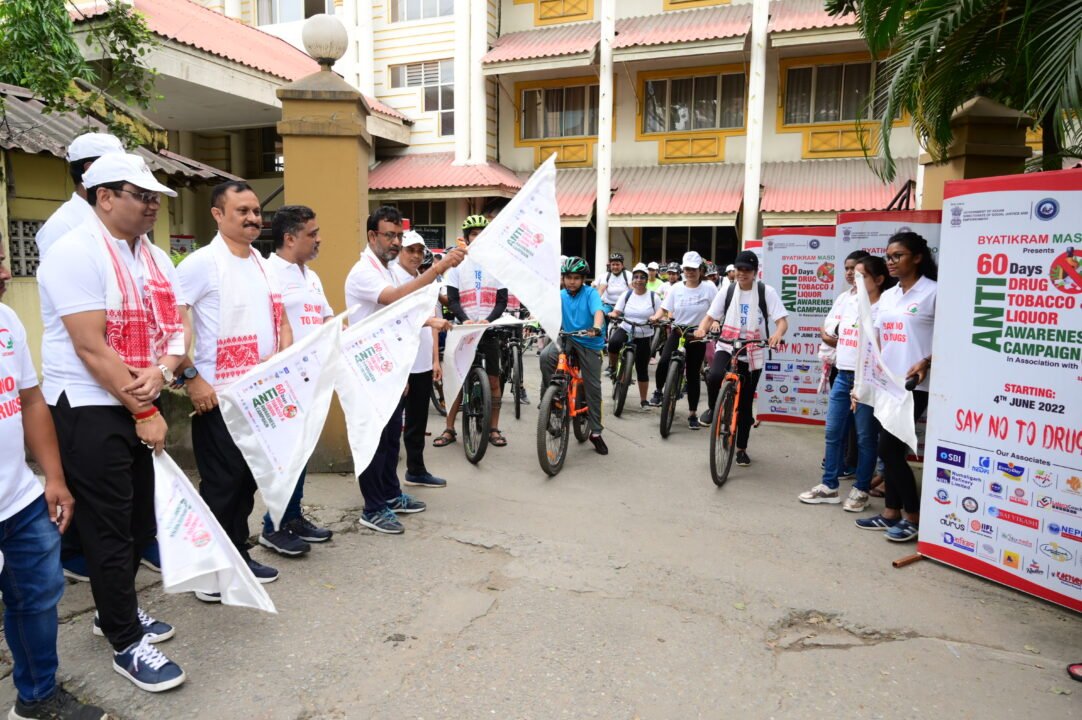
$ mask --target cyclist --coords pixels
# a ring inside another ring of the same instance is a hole
[[[635,346],[635,366],[640,395],[640,405],[643,410],[650,408],[648,399],[650,348],[654,329],[646,327],[635,327],[623,322],[613,331],[608,344],[610,373],[614,378],[616,357],[625,345],[630,333]],[[648,267],[639,262],[632,270],[632,288],[622,296],[609,316],[614,319],[624,318],[637,323],[646,323],[662,302],[654,291],[648,289]]]
[[[449,308],[456,319],[465,324],[486,324],[494,321],[503,315],[507,304],[508,291],[498,280],[467,256],[460,266],[449,271],[445,277]],[[500,388],[500,363],[501,349],[498,336],[491,331],[486,331],[479,341],[476,352],[483,362],[490,383],[492,404],[489,443],[496,447],[506,446],[507,442],[498,425],[502,398]],[[443,447],[456,441],[455,420],[461,403],[461,392],[448,410],[445,428],[442,434],[433,441],[434,447]],[[472,215],[467,217],[462,226],[464,241],[468,246],[489,223],[483,215]]]
[[[738,338],[755,340],[762,339],[769,330],[769,323],[774,322],[775,332],[768,337],[769,346],[774,349],[788,330],[787,312],[775,289],[757,280],[758,258],[752,251],[743,251],[735,258],[736,280],[723,295],[720,291],[696,331],[696,337],[703,337],[712,323],[721,323],[722,339],[719,343],[707,377],[707,389],[710,406],[708,418],[711,422],[721,382],[729,367],[733,348],[731,341]],[[751,465],[747,450],[750,431],[753,422],[752,403],[765,358],[764,348],[749,348],[739,361],[739,371],[744,378],[741,387],[736,445],[736,463],[740,466]]]
[[[657,293],[661,287],[665,282],[659,275],[660,266],[658,262],[652,261],[647,266],[648,277],[646,285],[647,290]]]
[[[719,285],[719,272],[717,266],[712,262],[708,262],[706,270],[706,280],[718,287]]]
[[[601,384],[601,351],[605,344],[601,334],[604,320],[600,295],[595,288],[584,285],[585,277],[590,272],[588,263],[580,257],[570,256],[562,263],[561,270],[563,285],[561,292],[562,328],[563,332],[591,331],[591,337],[565,338],[564,348],[567,353],[574,353],[577,357],[585,391],[591,432],[589,438],[598,454],[608,455],[608,448],[602,437],[601,408],[602,397]],[[541,352],[540,361],[543,386],[547,387],[558,364],[560,350],[554,341]]]
[[[609,270],[604,276],[597,279],[598,286],[597,290],[602,300],[605,316],[612,311],[616,303],[627,291],[630,287],[631,276],[624,266],[624,257],[621,253],[615,252],[609,256]],[[607,318],[603,326],[603,335],[607,333]]]
[[[651,317],[651,321],[658,321],[665,317],[671,318],[675,326],[699,326],[717,293],[717,287],[705,281],[705,264],[699,252],[690,251],[684,254],[681,265],[684,271],[684,280],[671,288],[662,305]],[[686,359],[685,372],[689,411],[688,426],[692,429],[700,429],[697,409],[700,392],[700,374],[705,354],[705,345],[701,343],[692,343],[685,346]],[[659,406],[663,400],[661,390],[669,370],[668,366],[682,333],[674,331],[669,333],[656,373],[656,389],[650,401],[651,405]]]

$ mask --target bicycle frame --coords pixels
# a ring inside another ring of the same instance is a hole
[[[567,379],[560,377],[559,381],[568,383],[568,403],[569,417],[575,417],[588,412],[587,405],[579,408],[577,402],[578,393],[583,383],[577,363],[569,359],[567,351],[561,346],[556,372],[558,377],[562,373]]]
[[[742,394],[743,376],[739,371],[739,358],[742,353],[746,354],[749,348],[766,342],[762,340],[742,342],[738,339],[733,342],[733,351],[731,355],[729,367],[723,381],[734,381],[736,390],[730,426],[730,434],[731,442],[735,442],[738,426],[738,421],[740,405],[740,399]]]

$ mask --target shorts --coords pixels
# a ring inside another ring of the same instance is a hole
[[[501,359],[502,351],[499,336],[493,332],[486,331],[478,344],[476,357],[482,359],[486,372],[489,377],[500,377]]]

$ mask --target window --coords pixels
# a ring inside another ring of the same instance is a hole
[[[578,256],[584,258],[591,267],[593,277],[597,277],[598,273],[595,267],[596,231],[592,224],[582,228],[574,227],[561,227],[561,254],[568,256]]]
[[[44,220],[27,220],[9,219],[8,234],[9,244],[8,251],[11,273],[14,277],[35,277],[40,260],[39,252],[35,239],[36,234],[44,224]]]
[[[643,133],[653,133],[738,128],[744,127],[745,103],[745,76],[741,73],[729,73],[680,78],[649,80],[644,85],[645,105],[643,120]]]
[[[334,0],[258,0],[257,13],[258,25],[265,25],[301,21],[321,13],[334,14]]]
[[[420,234],[425,240],[426,246],[433,249],[446,247],[446,203],[442,201],[392,201],[387,204],[397,207],[404,217],[410,220],[411,228]]]
[[[454,135],[454,68],[452,59],[395,66],[390,67],[392,88],[417,87],[424,87],[424,99],[423,108],[424,112],[437,112],[439,119],[439,134],[443,136]]]
[[[735,227],[645,227],[641,233],[641,257],[643,262],[680,262],[684,253],[694,249],[707,261],[711,261],[723,267],[733,261],[737,251],[737,239]]]
[[[452,15],[454,11],[454,0],[391,0],[391,22],[404,22]]]
[[[537,2],[535,19],[540,22],[557,21],[584,20],[593,18],[593,0],[534,0]]]
[[[596,136],[598,131],[599,86],[595,85],[525,90],[522,95],[522,113],[521,134],[523,140],[572,137]]]
[[[873,111],[869,95],[875,72],[882,72],[882,63],[853,62],[789,68],[787,72],[784,109],[784,125],[826,123],[846,123],[871,118]]]
[[[261,168],[263,173],[280,173],[284,171],[284,159],[282,139],[277,133],[276,128],[272,127],[261,128],[260,135],[261,159]]]

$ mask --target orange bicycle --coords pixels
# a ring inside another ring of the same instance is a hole
[[[573,426],[575,436],[579,443],[585,442],[590,436],[588,409],[584,401],[584,387],[576,355],[566,352],[563,339],[567,337],[587,337],[592,335],[589,330],[569,333],[560,332],[558,340],[560,350],[557,368],[543,394],[537,424],[537,452],[540,465],[548,475],[554,476],[560,472],[566,458],[569,439],[569,429]]]
[[[720,387],[710,434],[710,470],[713,481],[719,488],[726,482],[735,453],[741,391],[743,382],[747,379],[740,371],[738,362],[741,354],[749,348],[768,347],[768,340],[752,340],[736,339],[731,342],[733,347],[729,368]]]

